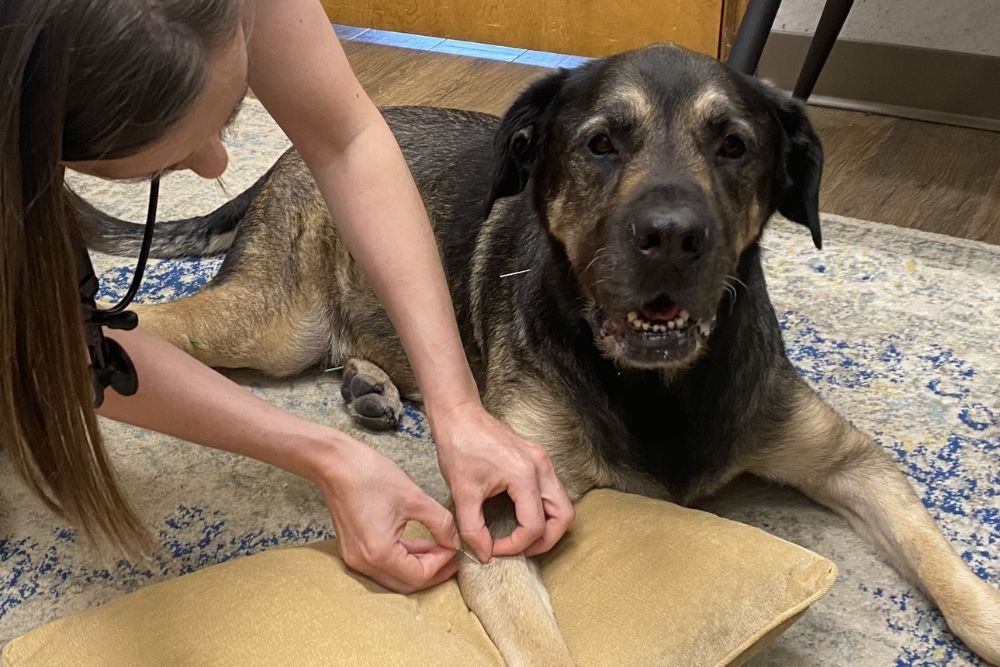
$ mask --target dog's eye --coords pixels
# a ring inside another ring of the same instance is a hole
[[[603,156],[618,153],[609,135],[605,133],[598,133],[592,137],[588,143],[588,150],[593,154],[597,156]]]
[[[718,156],[728,159],[737,159],[742,157],[746,151],[746,146],[742,139],[734,135],[729,134],[723,140],[718,151]]]

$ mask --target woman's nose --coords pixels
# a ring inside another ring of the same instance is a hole
[[[219,178],[225,171],[228,165],[228,154],[220,137],[214,137],[196,152],[191,154],[188,158],[177,166],[182,169],[188,169],[200,176],[207,179]]]

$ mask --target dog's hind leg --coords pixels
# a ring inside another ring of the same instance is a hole
[[[844,516],[856,531],[878,546],[900,572],[919,587],[940,607],[950,628],[976,653],[993,663],[1000,664],[1000,592],[977,577],[951,547],[895,463],[868,437],[854,428],[826,404],[801,381],[797,381],[786,418],[772,428],[749,461],[748,470],[763,478],[793,486]]]
[[[212,367],[253,368],[275,376],[291,375],[327,358],[336,344],[331,333],[331,268],[347,259],[347,252],[336,243],[328,211],[307,170],[295,154],[287,154],[278,161],[271,175],[246,212],[219,273],[210,284],[194,295],[163,304],[135,307],[142,326]]]
[[[254,299],[253,292],[224,282],[217,287],[211,286],[194,295],[163,304],[134,306],[142,327],[195,357],[207,365],[218,368],[253,368],[274,376],[291,375],[317,363],[329,353],[331,343],[328,316],[321,303],[301,300],[297,303],[276,303]]]

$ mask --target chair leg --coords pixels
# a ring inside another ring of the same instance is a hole
[[[794,89],[793,96],[802,100],[807,100],[811,94],[830,53],[846,20],[854,0],[827,0]]]
[[[736,70],[752,76],[756,71],[759,61],[775,19],[781,0],[750,0],[734,41],[733,48],[726,63]]]

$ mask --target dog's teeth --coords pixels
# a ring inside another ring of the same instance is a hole
[[[638,319],[635,319],[630,322],[631,326],[637,330],[642,328],[642,321]]]
[[[682,309],[679,314],[678,319],[685,322],[690,318],[690,313],[689,315],[688,311]]]
[[[645,331],[649,331],[651,328],[651,324],[648,322],[642,322],[642,329]]]
[[[666,324],[667,328],[671,330],[675,329],[676,326],[675,321],[670,321]]]
[[[652,327],[653,332],[662,332],[666,331],[666,327],[660,324],[657,324]]]
[[[637,311],[631,311],[627,314],[627,318],[628,322],[634,322],[638,319],[639,315]]]

